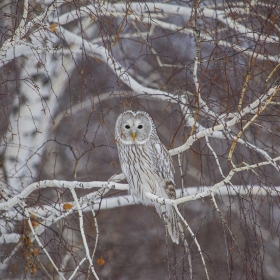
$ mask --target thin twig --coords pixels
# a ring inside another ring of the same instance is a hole
[[[184,224],[194,240],[198,249],[204,268],[206,276],[208,280],[210,279],[208,273],[206,265],[205,260],[202,253],[201,248],[196,238],[196,237],[190,227],[187,222],[183,217],[178,209],[177,205],[175,204],[173,204],[174,209],[175,209],[177,214],[180,218],[181,220]]]

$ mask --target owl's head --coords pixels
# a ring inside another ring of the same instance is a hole
[[[116,139],[124,144],[144,144],[149,140],[151,133],[154,129],[154,125],[152,120],[150,116],[145,112],[139,111],[135,112],[131,111],[126,111],[117,118],[115,129],[115,133]]]

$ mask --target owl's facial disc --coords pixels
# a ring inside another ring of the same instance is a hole
[[[134,114],[130,112],[128,113],[123,115],[122,119],[121,119],[119,124],[120,138],[124,144],[142,144],[146,143],[149,138],[151,129],[152,127],[150,121],[145,115],[139,114],[134,115]]]

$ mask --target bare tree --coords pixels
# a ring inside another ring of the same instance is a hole
[[[279,225],[280,221],[279,192],[280,167],[279,122],[279,34],[279,1],[187,1],[131,2],[32,0],[5,0],[0,3],[1,31],[0,67],[1,83],[1,128],[0,279],[27,279],[39,277],[46,279],[278,279],[280,271],[279,256]],[[154,118],[160,136],[173,158],[176,171],[177,200],[168,200],[146,192],[147,197],[159,203],[172,204],[183,226],[184,235],[179,245],[173,244],[166,232],[163,222],[152,207],[139,206],[127,191],[129,187],[120,169],[114,137],[114,127],[117,116],[125,110],[145,110]]]

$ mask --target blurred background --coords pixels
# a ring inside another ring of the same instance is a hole
[[[242,109],[253,103],[279,84],[279,1],[155,1],[151,2],[121,1],[95,1],[3,0],[0,5],[1,59],[0,78],[1,202],[6,202],[35,182],[46,180],[81,181],[108,181],[110,177],[121,172],[114,136],[115,122],[119,114],[127,110],[144,110],[152,116],[161,140],[169,150],[183,145],[190,136],[205,128],[211,128],[232,118],[233,114],[242,115]],[[173,157],[176,173],[175,177],[177,189],[196,188],[198,193],[222,181],[233,168],[267,161],[271,164],[236,173],[226,186],[227,192],[216,193],[214,201],[209,197],[181,204],[179,208],[195,235],[206,263],[209,279],[279,279],[279,226],[280,218],[279,195],[279,165],[271,159],[279,156],[279,93],[276,92],[266,105],[260,101],[258,113],[244,115],[238,123],[220,133],[197,139],[190,148]],[[94,249],[93,266],[99,279],[207,279],[204,266],[195,240],[186,229],[185,237],[189,245],[187,252],[182,243],[175,245],[166,234],[164,224],[153,208],[136,204],[99,210],[93,213],[90,207],[83,209],[84,231],[91,254]],[[77,211],[54,222],[47,219],[49,208],[62,217],[68,209],[66,202],[74,200],[68,188],[54,187],[35,190],[23,198],[24,203],[0,212],[0,279],[64,279],[97,279],[90,271],[88,261],[83,262],[86,252],[81,235],[79,215]],[[42,246],[34,238],[25,211],[29,211],[33,228],[43,228],[38,236]],[[107,198],[128,195],[127,191],[111,190],[105,194]],[[98,189],[75,190],[79,198]],[[233,189],[236,185],[245,187],[246,193],[241,195]],[[266,195],[256,195],[251,191],[257,185]]]

